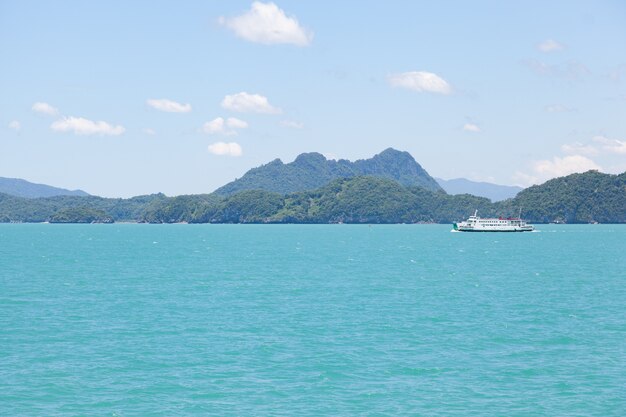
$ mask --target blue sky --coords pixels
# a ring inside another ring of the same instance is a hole
[[[169,195],[209,192],[258,165],[280,158],[287,163],[303,152],[318,151],[330,158],[361,159],[391,147],[410,152],[431,175],[446,178],[458,177],[525,186],[568,173],[593,169],[614,173],[626,171],[626,3],[618,1],[578,2],[382,2],[212,1],[158,2],[0,1],[0,176],[20,178],[114,197],[163,192]]]

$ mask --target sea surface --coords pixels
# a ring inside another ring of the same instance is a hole
[[[540,225],[535,233],[451,233],[448,225],[99,225],[0,224],[0,416],[598,416],[626,416],[626,225]]]

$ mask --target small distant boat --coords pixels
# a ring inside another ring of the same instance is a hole
[[[521,210],[518,218],[481,218],[477,216],[477,211],[465,221],[452,224],[455,231],[468,232],[518,232],[533,231],[535,226],[527,224],[524,220],[521,219]]]

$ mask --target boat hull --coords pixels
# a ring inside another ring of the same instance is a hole
[[[530,232],[534,230],[534,226],[528,224],[523,220],[521,218],[521,209],[520,212],[520,217],[514,218],[510,217],[506,218],[501,217],[497,218],[481,218],[477,216],[477,209],[472,217],[471,215],[467,221],[453,223],[453,230],[463,232]]]
[[[464,222],[460,224],[453,222],[453,228],[455,231],[466,232],[526,232],[530,232],[534,231],[534,227],[528,225],[523,227],[515,226],[477,226],[475,227],[466,225]]]
[[[483,229],[470,229],[458,228],[454,230],[457,230],[461,232],[481,232],[479,233],[488,232],[506,233],[515,232],[531,232],[535,229],[528,229],[508,230],[503,230]]]

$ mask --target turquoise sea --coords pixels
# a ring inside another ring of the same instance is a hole
[[[536,233],[496,234],[450,233],[450,225],[75,225],[0,225],[0,416],[588,416],[626,416],[626,225],[540,225]]]

